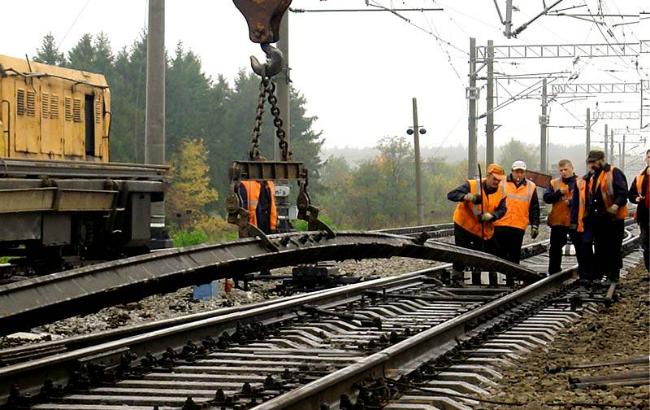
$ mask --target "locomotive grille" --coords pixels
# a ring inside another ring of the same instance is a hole
[[[17,115],[21,115],[21,116],[25,115],[25,91],[22,89],[18,89],[17,92],[16,96],[17,102],[16,106],[17,108]]]
[[[58,95],[53,95],[51,96],[50,107],[50,118],[53,119],[58,119],[59,117],[59,99]]]
[[[33,91],[27,91],[27,101],[26,112],[27,116],[33,117],[35,116],[36,108],[36,93]]]
[[[47,93],[43,93],[42,96],[42,119],[46,119],[50,118],[50,95]]]
[[[82,100],[74,98],[73,109],[73,118],[74,122],[78,123],[82,122],[81,113],[81,101]]]
[[[65,107],[65,121],[72,121],[72,101],[70,97],[65,97],[64,103]]]
[[[103,105],[102,104],[101,97],[98,97],[95,101],[95,121],[97,124],[101,123]]]

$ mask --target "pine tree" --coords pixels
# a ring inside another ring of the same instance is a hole
[[[41,47],[37,49],[36,56],[32,59],[35,61],[41,63],[53,65],[62,66],[66,64],[66,60],[64,54],[60,52],[58,48],[54,37],[51,32],[44,36]]]

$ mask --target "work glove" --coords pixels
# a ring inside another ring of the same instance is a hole
[[[607,212],[612,215],[616,215],[618,210],[619,210],[619,206],[616,204],[614,204],[607,208]]]
[[[635,203],[640,203],[646,198],[643,196],[637,196],[635,200]]]
[[[571,224],[569,227],[569,229],[573,231],[577,230],[577,224]]]
[[[464,199],[475,204],[480,204],[482,201],[481,195],[475,194],[471,194],[469,193],[465,195]]]
[[[539,231],[537,226],[532,226],[531,228],[530,235],[532,239],[536,239],[538,237]]]
[[[494,220],[495,219],[494,215],[488,212],[484,212],[479,215],[479,221],[482,222],[489,222]]]

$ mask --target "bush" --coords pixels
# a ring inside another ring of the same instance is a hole
[[[201,230],[194,229],[190,231],[177,231],[172,234],[173,241],[174,247],[182,247],[200,244],[206,242],[208,239],[207,235]]]

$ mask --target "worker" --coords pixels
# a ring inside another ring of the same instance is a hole
[[[498,247],[498,255],[514,263],[520,262],[523,239],[527,226],[531,226],[530,235],[534,240],[538,235],[539,231],[540,211],[538,198],[536,190],[536,185],[525,177],[527,167],[524,161],[518,160],[512,164],[511,171],[504,183],[505,188],[507,213],[495,223],[494,239]],[[514,286],[514,278],[507,274],[506,279],[507,285]]]
[[[260,181],[248,180],[240,183],[240,195],[243,202],[242,207],[249,211],[249,223],[258,228],[265,234],[275,233],[277,229],[277,223],[278,219],[275,198],[275,189],[273,181]]]
[[[453,216],[455,245],[467,248],[490,252],[495,251],[491,240],[494,234],[494,223],[506,213],[506,207],[505,194],[501,183],[505,177],[505,170],[499,164],[490,164],[487,168],[487,176],[479,183],[479,179],[472,179],[448,193],[447,198],[451,201],[458,203]],[[465,266],[462,262],[458,261],[453,263],[452,283],[457,284],[464,282],[464,274]],[[473,272],[472,282],[480,285],[480,272]]]
[[[601,279],[605,274],[610,282],[617,282],[619,278],[619,272],[622,267],[622,244],[624,233],[624,221],[627,215],[627,205],[628,191],[626,178],[622,171],[605,162],[604,152],[599,150],[593,150],[588,153],[587,162],[588,173],[579,181],[578,188],[573,195],[571,211],[571,218],[572,224],[576,224],[577,230],[582,233],[582,257],[589,271],[584,279],[593,281]]]
[[[631,185],[629,191],[629,201],[637,205],[635,217],[640,229],[640,238],[643,251],[644,262],[646,270],[650,271],[650,263],[649,239],[648,232],[650,225],[650,150],[647,150],[645,155],[646,167],[640,174],[636,176]]]
[[[249,224],[255,226],[266,234],[271,234],[277,232],[278,218],[275,197],[275,187],[273,181],[263,181],[248,180],[240,182],[240,195],[242,199],[242,207],[249,211]],[[259,275],[268,276],[271,274],[269,269],[262,269]],[[239,287],[238,277],[235,277],[235,286]]]
[[[573,166],[570,160],[566,159],[561,159],[558,164],[559,177],[551,180],[551,184],[544,193],[543,198],[544,202],[548,204],[552,204],[552,209],[547,218],[547,222],[551,229],[548,273],[553,274],[561,271],[562,251],[567,242],[567,237],[569,237],[576,250],[576,257],[580,266],[580,241],[579,234],[576,229],[571,229],[570,212],[570,206],[572,202],[573,194],[576,188],[576,177]]]

